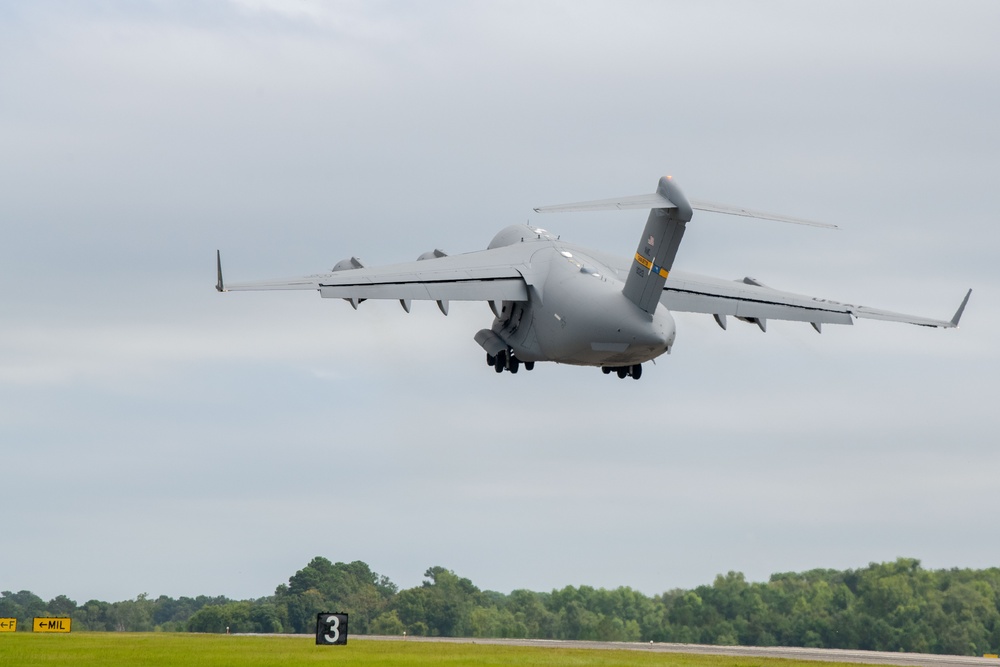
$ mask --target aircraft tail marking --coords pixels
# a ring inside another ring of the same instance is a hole
[[[651,209],[623,290],[624,295],[647,313],[653,313],[657,307],[664,284],[668,276],[684,233],[686,222],[691,219],[692,209],[684,195],[668,175],[659,180],[656,193],[657,197],[670,203],[671,207],[660,207]]]

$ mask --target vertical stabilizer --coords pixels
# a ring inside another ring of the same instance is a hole
[[[673,207],[659,207],[651,209],[622,293],[645,312],[652,314],[655,310],[684,233],[686,222],[692,218],[692,209],[684,195],[668,175],[659,179],[656,194],[669,202]]]

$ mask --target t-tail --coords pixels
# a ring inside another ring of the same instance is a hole
[[[649,208],[650,212],[623,289],[623,294],[644,311],[651,314],[655,311],[685,231],[686,223],[692,219],[693,209],[835,229],[834,225],[704,201],[689,201],[670,176],[660,177],[655,193],[650,194],[535,208],[535,212],[559,212],[617,210]]]
[[[623,294],[645,312],[652,314],[657,307],[664,285],[672,266],[685,231],[685,226],[692,216],[692,209],[684,195],[669,176],[660,178],[655,195],[662,201],[654,201],[623,288]]]

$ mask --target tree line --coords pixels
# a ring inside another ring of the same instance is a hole
[[[805,572],[773,574],[767,582],[748,582],[740,572],[718,575],[713,584],[648,596],[625,586],[612,590],[581,586],[543,592],[516,590],[508,594],[479,589],[472,582],[443,567],[429,567],[421,585],[403,591],[361,561],[341,564],[317,556],[267,597],[245,600],[203,596],[174,598],[139,595],[136,599],[110,603],[93,599],[80,605],[63,595],[46,602],[29,591],[0,593],[0,617],[18,617],[20,629],[29,629],[32,616],[71,616],[74,630],[300,633],[313,633],[317,612],[348,611],[352,634],[453,636],[675,642],[727,645],[793,646],[976,655],[1000,650],[1000,568],[925,570],[916,559],[903,558],[854,570],[817,569]]]

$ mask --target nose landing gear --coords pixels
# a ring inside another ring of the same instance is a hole
[[[605,366],[602,367],[602,372],[607,375],[613,372],[621,379],[628,377],[638,380],[642,374],[642,364],[636,364],[629,366],[621,366],[617,367]]]

